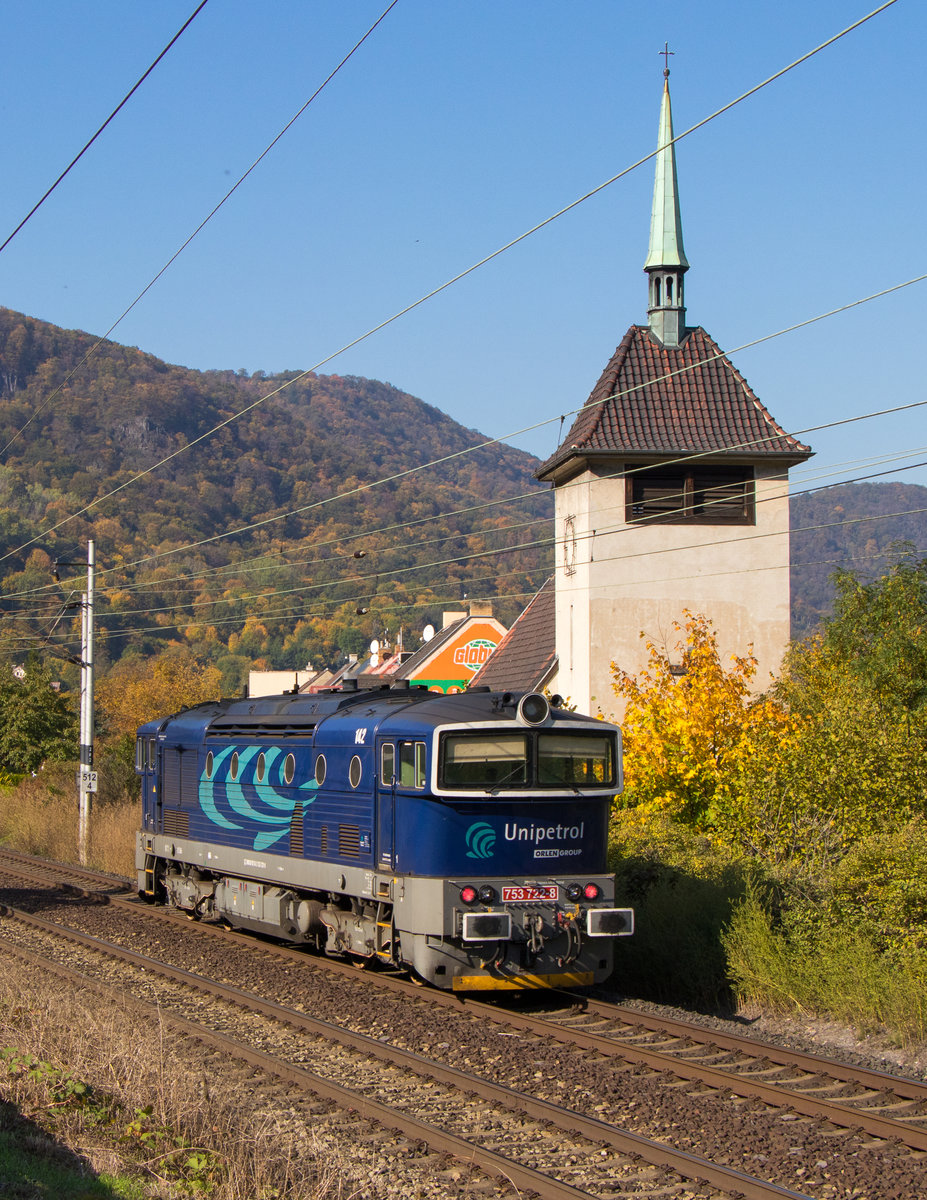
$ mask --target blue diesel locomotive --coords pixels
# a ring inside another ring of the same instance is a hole
[[[323,951],[403,966],[437,987],[465,990],[582,986],[603,980],[612,970],[614,938],[633,933],[633,910],[614,906],[614,877],[604,872],[610,799],[622,788],[619,728],[554,706],[542,694],[493,693],[484,688],[445,696],[405,686],[218,701],[198,706],[139,728],[136,761],[143,797],[136,860],[141,897]]]

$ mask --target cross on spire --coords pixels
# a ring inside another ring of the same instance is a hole
[[[670,73],[668,65],[668,57],[673,56],[675,52],[668,51],[668,42],[664,42],[664,50],[658,53],[664,56],[665,63],[664,68],[664,78],[668,78]]]

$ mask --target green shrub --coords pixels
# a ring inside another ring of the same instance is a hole
[[[696,1007],[727,1007],[731,1000],[726,957],[720,933],[730,919],[735,903],[744,895],[748,868],[689,829],[664,816],[654,817],[643,824],[627,819],[629,815],[617,813],[613,822],[610,843],[610,869],[615,870],[617,901],[635,907],[636,927],[634,936],[619,942],[615,982],[624,992],[657,1001]]]
[[[892,960],[905,960],[927,950],[927,820],[916,818],[897,829],[870,836],[853,847],[834,871],[829,908],[831,917],[844,925],[861,929],[878,949],[887,953]]]
[[[829,1016],[866,1032],[885,1030],[901,1045],[917,1044],[927,1040],[927,952],[910,950],[891,956],[884,953],[869,931],[851,920],[830,921],[824,912],[812,921],[808,908],[799,904],[776,915],[769,893],[751,886],[736,906],[721,939],[727,958],[729,975],[740,1002],[775,1011],[805,1011]]]

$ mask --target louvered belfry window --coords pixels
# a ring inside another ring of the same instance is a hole
[[[693,464],[668,467],[630,468],[626,480],[626,520],[630,523],[645,523],[755,524],[754,469],[748,466],[718,466]]]

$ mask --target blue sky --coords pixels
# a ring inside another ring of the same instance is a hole
[[[111,337],[187,367],[275,371],[307,368],[655,149],[663,61],[658,52],[669,41],[674,122],[678,134],[875,7],[845,0],[631,4],[612,0],[401,0],[374,34]],[[922,377],[927,282],[742,353],[736,347],[927,271],[923,228],[925,82],[918,61],[927,28],[927,10],[919,0],[902,1],[678,145],[677,154],[686,250],[688,320],[713,334],[779,421],[792,431],[925,398]],[[68,328],[104,333],[387,5],[387,0],[213,0],[91,150],[0,256],[0,304]],[[581,406],[628,325],[646,320],[644,273],[653,171],[649,162],[432,300],[320,369],[387,380],[490,436],[502,436]],[[0,0],[4,77],[0,100],[0,242],[10,232],[194,9],[196,0]],[[804,436],[818,453],[794,482],[852,477],[891,466],[857,462],[927,448],[925,409]],[[545,458],[557,446],[559,421],[512,441]],[[896,478],[927,484],[924,467]]]

